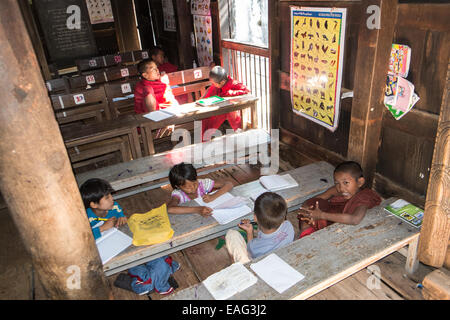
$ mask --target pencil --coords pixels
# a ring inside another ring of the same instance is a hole
[[[107,221],[110,219],[102,218],[97,218],[95,220],[103,221]]]

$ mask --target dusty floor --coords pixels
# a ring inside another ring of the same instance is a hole
[[[418,285],[426,274],[434,270],[421,264],[414,279],[410,279],[405,275],[404,266],[406,259],[401,253],[396,252],[375,263],[379,267],[381,279],[377,278],[366,268],[310,298],[312,300],[418,300],[422,299],[421,290]],[[35,300],[48,299],[44,289],[34,271],[31,259],[23,245],[16,228],[10,217],[7,207],[0,210],[0,258],[0,300],[11,299]],[[171,255],[181,266],[174,276],[179,285],[179,290],[202,281],[212,274],[231,264],[231,260],[225,247],[216,250],[219,239],[214,239],[177,252]],[[141,193],[134,196],[118,200],[127,215],[137,212],[145,212],[152,208],[160,205],[170,197],[171,187],[167,185],[160,188]],[[211,173],[206,176],[215,179],[226,179],[237,185],[249,182],[259,178],[259,167],[255,165],[239,165]],[[294,151],[286,146],[280,145],[280,171],[286,171],[319,160],[310,158]],[[148,296],[139,296],[128,291],[114,287],[113,283],[118,274],[108,277],[113,288],[114,298],[123,299],[157,300],[161,298],[159,294],[153,293]],[[296,228],[296,236],[299,232],[295,215],[291,213],[288,217]]]

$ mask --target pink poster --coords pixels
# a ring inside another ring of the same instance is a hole
[[[197,53],[199,66],[209,66],[213,60],[213,54],[212,31],[212,25],[210,16],[206,16],[194,15],[194,26],[196,42]]]

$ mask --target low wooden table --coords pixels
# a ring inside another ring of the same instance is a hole
[[[128,138],[133,158],[140,158],[142,155],[137,128],[139,127],[140,122],[137,120],[135,115],[129,115],[119,119],[110,120],[92,124],[66,127],[61,128],[61,133],[66,146],[68,148],[112,138],[123,136],[127,136]]]
[[[104,265],[105,274],[108,276],[116,273],[183,249],[218,237],[225,234],[228,230],[237,226],[237,220],[224,225],[219,225],[213,217],[209,217],[205,218],[198,214],[173,215],[169,214],[169,217],[174,234],[171,240],[159,244],[147,246],[141,246],[137,247],[132,245],[117,256],[113,258]],[[283,190],[276,192],[286,199],[289,208],[293,210],[301,204],[305,200],[315,195],[324,191],[328,188],[333,185],[333,175],[334,167],[326,162],[317,162],[289,171],[282,174],[289,174],[299,183],[298,187]],[[258,180],[234,188],[229,192],[235,196],[239,196],[247,198],[247,205],[253,209],[254,203],[249,197],[262,189]],[[126,224],[119,229],[132,237],[132,233]],[[197,206],[196,202],[193,201],[183,204],[187,206]],[[253,213],[242,218],[252,218]]]
[[[257,109],[256,111],[258,97],[250,95],[241,96],[229,98],[227,97],[228,105],[218,105],[206,107],[200,107],[195,111],[156,122],[148,119],[141,115],[137,116],[140,122],[140,126],[142,131],[144,142],[144,149],[145,155],[153,155],[155,152],[152,131],[170,126],[188,123],[227,113],[247,109],[251,109],[251,118],[252,128],[257,128]],[[195,105],[195,102],[186,104],[187,105]]]

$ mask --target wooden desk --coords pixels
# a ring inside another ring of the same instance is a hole
[[[105,274],[108,276],[152,260],[157,258],[218,237],[226,233],[228,230],[237,226],[237,220],[224,225],[218,224],[214,218],[210,217],[205,218],[198,214],[173,215],[169,214],[172,229],[174,230],[174,235],[169,241],[155,245],[134,247],[133,245],[109,261],[104,267]],[[294,209],[305,200],[315,195],[324,191],[328,188],[333,185],[333,173],[334,167],[325,162],[317,162],[283,173],[284,174],[289,173],[299,183],[299,187],[278,191],[277,193],[284,197],[287,201],[289,208]],[[248,197],[261,189],[259,181],[254,181],[234,188],[229,192],[235,196]],[[132,234],[127,225],[121,227],[121,230],[132,237]],[[253,201],[248,198],[247,205],[253,209],[254,205]],[[184,204],[185,206],[197,205],[194,201]],[[253,219],[253,213],[252,213],[242,218]],[[327,184],[319,179],[327,179]]]
[[[229,105],[223,106],[218,105],[207,107],[200,107],[195,111],[178,116],[174,116],[164,120],[156,122],[148,119],[139,114],[137,117],[141,123],[140,126],[142,131],[144,142],[144,149],[145,155],[153,155],[155,152],[152,131],[174,125],[182,124],[196,121],[219,115],[250,108],[251,110],[252,128],[257,128],[257,116],[256,103],[258,98],[251,95],[242,96],[227,98]],[[195,101],[194,103],[185,104],[190,105],[195,104]]]
[[[133,158],[140,158],[142,156],[137,129],[140,123],[133,114],[119,119],[104,121],[100,123],[73,126],[65,128],[61,128],[61,132],[64,141],[67,148],[74,147],[85,144],[99,141],[111,138],[123,136],[128,136],[130,146]]]
[[[355,226],[336,223],[288,245],[273,252],[292,267],[305,276],[305,278],[280,294],[271,287],[259,277],[257,283],[242,292],[236,294],[230,299],[239,300],[273,300],[306,299],[368,266],[409,244],[412,248],[417,242],[420,234],[419,229],[411,226],[386,212],[382,207],[396,200],[392,198],[382,202],[380,206],[370,209],[361,223]],[[173,300],[214,300],[212,296],[202,282],[177,292],[164,299]],[[269,253],[244,265],[251,273],[250,265],[264,259]],[[415,260],[415,252],[409,251],[408,255]]]

